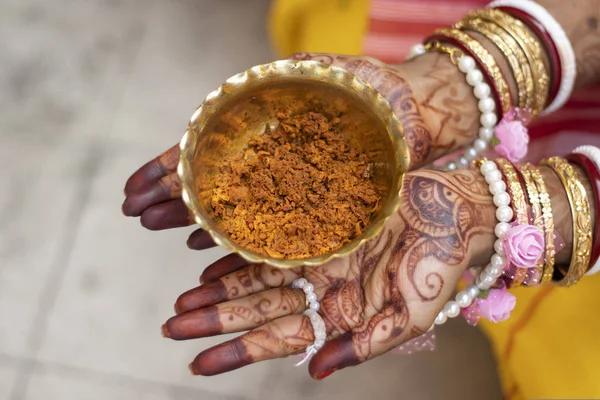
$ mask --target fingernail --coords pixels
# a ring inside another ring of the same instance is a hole
[[[188,368],[191,374],[195,376],[200,375],[194,370],[193,363],[190,363],[188,366]]]
[[[166,338],[170,338],[170,335],[166,326],[166,324],[163,324],[161,327],[161,332],[162,336]]]
[[[335,369],[331,369],[327,371],[326,371],[317,377],[317,380],[322,380],[326,378],[335,372]]]

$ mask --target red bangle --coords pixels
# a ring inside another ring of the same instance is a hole
[[[446,42],[451,44],[458,48],[465,54],[471,57],[475,62],[482,73],[490,88],[496,104],[496,111],[498,115],[498,121],[501,121],[503,117],[503,111],[502,107],[501,98],[497,88],[492,77],[489,73],[485,66],[477,56],[462,43],[455,39],[440,35],[434,35],[427,38],[424,42],[425,43],[436,40],[442,42]]]
[[[599,196],[600,190],[600,171],[596,165],[588,158],[581,154],[572,153],[565,157],[570,162],[578,166],[583,169],[590,180],[594,196],[594,200],[597,216],[600,209],[600,200]],[[600,257],[600,224],[597,220],[594,226],[592,248],[590,262],[590,267],[596,264],[596,263]]]
[[[548,99],[546,106],[552,103],[559,91],[562,78],[562,67],[558,50],[554,41],[544,26],[540,22],[524,11],[513,7],[498,7],[498,9],[520,20],[543,42],[550,61],[551,79],[551,85]]]

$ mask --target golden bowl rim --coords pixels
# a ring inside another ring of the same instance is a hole
[[[393,111],[388,101],[369,83],[351,72],[339,67],[312,60],[281,60],[255,66],[233,76],[207,95],[205,99],[192,115],[187,128],[180,142],[180,156],[177,172],[182,185],[182,200],[193,215],[195,222],[208,233],[217,245],[231,252],[239,255],[251,263],[263,263],[274,267],[286,269],[304,266],[316,266],[324,264],[334,259],[350,255],[361,247],[368,241],[378,236],[391,216],[398,210],[400,203],[400,195],[403,185],[403,178],[408,169],[410,157],[404,134],[404,127]],[[338,250],[315,257],[300,259],[281,259],[269,257],[246,250],[210,227],[210,223],[202,215],[198,198],[195,194],[193,163],[197,144],[202,132],[191,128],[199,122],[210,117],[204,110],[215,106],[221,101],[241,90],[246,83],[255,79],[268,79],[273,76],[280,77],[284,75],[289,78],[293,76],[305,79],[318,76],[327,83],[341,82],[352,90],[363,92],[360,98],[371,99],[373,110],[377,110],[377,115],[386,125],[388,135],[395,147],[395,161],[400,160],[402,170],[399,174],[397,183],[398,191],[387,207],[387,215],[370,225],[360,237],[348,243]]]

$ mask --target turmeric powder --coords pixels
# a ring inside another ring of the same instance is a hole
[[[372,164],[365,153],[351,147],[348,139],[339,125],[339,118],[312,111],[292,116],[290,112],[278,113],[279,125],[274,129],[267,125],[265,132],[251,137],[247,146],[240,154],[227,160],[217,175],[211,198],[212,215],[219,227],[233,241],[247,250],[280,259],[300,259],[314,257],[337,250],[363,232],[373,216],[379,210],[383,192],[374,182],[372,176]]]

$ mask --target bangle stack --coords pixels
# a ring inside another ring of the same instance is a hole
[[[560,179],[567,194],[571,210],[573,225],[573,249],[571,262],[569,266],[560,266],[555,269],[555,277],[554,279],[559,286],[569,286],[579,281],[589,269],[592,246],[592,233],[593,229],[591,221],[590,207],[588,195],[578,172],[566,159],[559,157],[552,157],[548,159],[542,160],[541,164],[548,166],[553,170]]]
[[[550,59],[554,89],[550,90],[549,104],[542,113],[549,114],[561,108],[568,100],[574,87],[577,71],[575,55],[572,45],[563,29],[553,16],[543,7],[533,1],[511,0],[496,0],[489,4],[487,8],[497,8],[519,19],[529,27],[542,40]]]
[[[569,286],[579,281],[585,274],[596,273],[600,268],[600,228],[593,226],[590,211],[591,193],[586,192],[578,167],[590,178],[593,190],[593,203],[596,209],[600,209],[600,149],[587,146],[578,149],[566,158],[554,157],[542,161],[541,165],[545,166],[559,178],[568,197],[573,221],[573,251],[571,264],[555,266],[556,252],[560,250],[560,240],[554,230],[554,221],[551,204],[544,176],[538,167],[531,164],[517,166],[505,159],[477,161],[479,170],[488,184],[496,210],[496,216],[494,252],[489,263],[483,268],[473,268],[475,279],[456,295],[454,299],[447,302],[435,318],[434,325],[440,325],[461,314],[471,323],[475,324],[481,316],[497,323],[507,318],[517,299],[506,289],[518,286],[534,286],[551,282],[559,286]]]
[[[491,146],[498,154],[512,162],[518,162],[526,155],[529,138],[526,129],[507,129],[506,126],[515,121],[527,125],[529,117],[514,117],[528,115],[535,116],[552,112],[562,106],[570,95],[576,78],[576,69],[573,49],[566,35],[554,18],[542,7],[532,1],[508,0],[496,0],[485,9],[472,12],[452,28],[437,29],[423,44],[414,46],[410,58],[434,51],[449,54],[454,64],[465,74],[467,82],[472,88],[479,103],[481,127],[477,138],[458,159],[445,165],[447,170],[467,167],[470,161],[479,159]],[[511,96],[508,82],[491,53],[476,39],[478,35],[483,36],[496,47],[508,63],[518,91]],[[544,52],[548,55],[549,65],[544,62]]]

